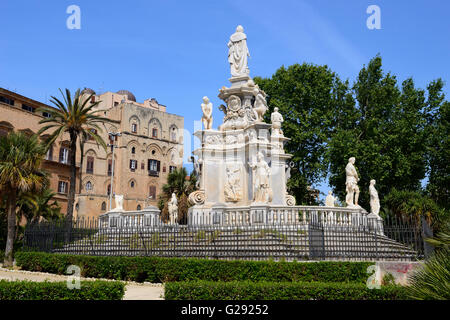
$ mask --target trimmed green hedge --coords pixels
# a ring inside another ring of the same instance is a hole
[[[173,282],[165,284],[165,299],[168,300],[405,300],[409,299],[404,287],[396,286],[383,286],[379,289],[368,289],[364,284],[358,283],[288,282],[257,282],[243,281],[223,282],[201,281],[193,281],[191,282]]]
[[[65,274],[68,265],[78,265],[81,269],[81,275],[84,277],[103,278],[142,282],[146,281],[154,283],[165,282],[198,280],[221,281],[240,281],[244,280],[261,281],[295,282],[300,281],[308,282],[312,281],[331,282],[356,282],[365,284],[369,276],[366,272],[368,266],[374,264],[369,262],[281,262],[267,261],[232,261],[186,258],[136,257],[112,257],[69,255],[29,252],[18,252],[15,256],[17,264],[21,269],[32,271],[40,271],[59,274]]]
[[[66,282],[42,282],[20,281],[12,281],[0,280],[0,300],[122,300],[125,290],[125,285],[121,282],[99,281],[81,281],[80,285],[80,289],[69,289]]]

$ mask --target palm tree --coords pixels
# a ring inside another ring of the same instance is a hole
[[[21,213],[21,216],[25,217],[28,223],[32,223],[42,218],[46,220],[55,220],[61,218],[61,208],[55,199],[53,201],[53,197],[57,194],[50,189],[46,188],[41,191],[42,192],[36,193],[26,192],[21,194],[20,198],[18,201],[19,213]]]
[[[46,153],[44,145],[40,144],[36,135],[30,137],[22,133],[16,133],[12,132],[8,136],[0,138],[0,187],[7,204],[7,216],[8,224],[4,266],[12,266],[13,260],[13,246],[16,230],[16,216],[17,198],[19,193],[23,192],[40,190],[48,181],[46,173],[40,167],[41,162]]]
[[[172,193],[176,194],[178,201],[178,222],[185,222],[187,211],[189,207],[188,197],[190,193],[196,190],[196,185],[197,177],[192,173],[189,177],[185,168],[180,168],[173,171],[168,175],[167,184],[163,185],[162,189],[163,193],[161,199],[160,197],[160,202],[164,202],[164,206],[162,210],[162,219],[167,222],[168,218],[168,202],[171,197]]]
[[[76,185],[76,155],[78,138],[82,139],[83,136],[92,138],[106,150],[106,142],[98,135],[102,130],[98,124],[113,122],[109,119],[104,117],[98,116],[93,108],[98,105],[99,101],[91,103],[92,94],[83,101],[80,89],[76,90],[73,100],[69,89],[65,89],[65,94],[60,90],[62,97],[63,95],[64,103],[52,95],[50,101],[54,104],[56,108],[51,108],[43,107],[39,110],[49,113],[50,117],[42,120],[38,123],[46,125],[40,129],[38,133],[41,134],[48,130],[53,130],[47,141],[48,147],[59,137],[68,132],[70,139],[70,163],[71,169],[70,174],[68,200],[67,213],[66,217],[68,222],[72,220]]]

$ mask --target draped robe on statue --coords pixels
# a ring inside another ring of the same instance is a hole
[[[233,77],[245,76],[249,74],[248,65],[248,59],[249,53],[246,42],[246,37],[245,33],[238,31],[231,35],[230,40],[228,44],[229,49],[228,60],[230,64],[231,68],[231,73]]]

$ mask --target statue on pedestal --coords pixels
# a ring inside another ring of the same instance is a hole
[[[178,212],[177,199],[175,193],[172,193],[172,197],[168,204],[169,219],[170,223],[171,224],[175,224],[178,217]]]
[[[240,24],[236,29],[236,32],[230,37],[230,41],[228,43],[229,52],[228,53],[228,60],[230,64],[232,77],[240,77],[249,75],[248,62],[249,52],[246,41],[247,38],[243,28]]]
[[[204,95],[203,99],[203,103],[201,105],[201,109],[202,107],[203,114],[201,119],[205,130],[208,130],[212,129],[212,125],[213,121],[212,112],[213,106],[208,97]]]
[[[253,92],[253,93],[255,97],[254,107],[253,109],[255,113],[257,122],[263,122],[263,117],[268,108],[267,103],[262,91],[257,88],[255,88]]]
[[[370,180],[369,192],[370,196],[370,203],[371,213],[376,215],[379,216],[380,207],[380,203],[378,193],[376,189],[375,190],[375,185],[376,181],[372,179],[373,180]]]
[[[274,111],[271,115],[272,129],[272,135],[274,136],[283,135],[283,133],[281,129],[281,125],[284,120],[282,116],[278,111],[279,110],[276,106],[274,109]]]
[[[123,200],[124,196],[123,195],[119,195],[115,194],[114,196],[115,202],[115,208],[110,211],[113,212],[119,212],[124,211],[123,206]]]
[[[346,200],[347,206],[355,208],[355,207],[359,207],[358,203],[359,193],[359,188],[357,184],[359,180],[358,174],[354,165],[355,161],[355,157],[351,157],[345,169],[346,175],[346,193],[347,191]]]
[[[254,185],[254,202],[259,203],[269,203],[272,199],[272,191],[270,187],[270,177],[271,173],[270,168],[264,158],[262,153],[258,151],[257,158],[257,162],[249,165],[253,169]]]
[[[335,205],[335,198],[332,194],[332,190],[328,191],[328,195],[326,197],[325,202],[325,206],[330,207],[334,207]]]

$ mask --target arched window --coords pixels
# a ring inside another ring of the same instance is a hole
[[[131,148],[131,153],[134,154],[135,154],[136,148],[134,147]]]
[[[150,186],[149,189],[149,198],[153,200],[157,199],[156,198],[156,186]]]
[[[130,187],[133,188],[135,187],[135,182],[133,181],[130,182]]]
[[[106,211],[106,202],[102,202],[101,206],[101,210],[104,211]]]
[[[107,195],[109,196],[111,193],[111,185],[109,184],[107,188]]]
[[[171,133],[171,139],[172,141],[176,141],[177,139],[177,132],[175,127],[172,127],[171,131],[170,135]]]
[[[92,190],[93,188],[91,181],[88,181],[85,186],[86,191],[88,191],[88,192]]]
[[[138,124],[134,123],[131,125],[131,129],[132,133],[137,133],[137,125]]]
[[[141,205],[137,205],[137,211],[140,211],[141,209]]]

